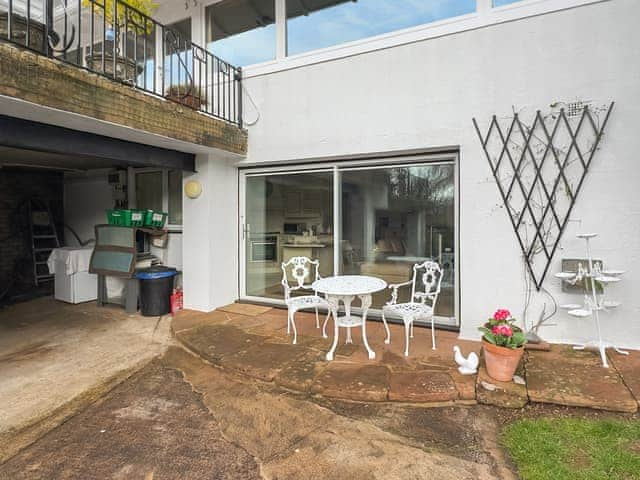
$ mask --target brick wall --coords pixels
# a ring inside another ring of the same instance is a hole
[[[210,117],[178,104],[162,99],[81,69],[5,43],[0,42],[0,95],[12,97],[49,107],[78,114],[191,143],[216,148],[243,155],[247,153],[247,132],[229,123]]]
[[[15,262],[23,257],[27,260],[21,264],[20,276],[27,285],[33,281],[29,232],[28,227],[28,217],[24,202],[32,197],[36,197],[47,203],[51,209],[58,230],[58,234],[62,236],[63,208],[63,174],[55,172],[42,172],[27,170],[14,170],[0,169],[0,292],[5,289],[13,273]]]

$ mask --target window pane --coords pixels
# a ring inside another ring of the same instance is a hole
[[[286,262],[295,256],[303,256],[320,261],[320,275],[329,277],[333,272],[333,193],[333,179],[332,172],[321,172],[317,173],[290,173],[279,175],[256,176],[248,177],[246,181],[246,295],[284,299],[284,292],[281,283],[282,276],[281,263]]]
[[[341,173],[342,203],[341,269],[343,274],[368,275],[384,279],[388,284],[397,284],[411,280],[414,264],[430,260],[437,261],[443,271],[441,290],[436,306],[436,316],[454,318],[454,171],[453,164],[379,168],[365,170],[345,171]],[[373,308],[381,308],[390,298],[389,290],[373,294]],[[400,289],[398,302],[409,301],[410,288]]]
[[[358,2],[329,0],[287,0],[287,20],[288,53],[292,55],[373,36],[456,16],[474,12],[476,7],[476,0],[358,0]]]
[[[164,95],[170,96],[177,100],[190,93],[193,71],[193,54],[191,46],[191,17],[187,19],[171,24],[165,32],[165,43],[164,50],[165,54],[164,63],[164,74],[165,90]]]
[[[162,206],[163,205],[162,198],[162,172],[158,171],[159,172],[152,172],[136,173],[136,209],[150,209],[158,211],[163,211]]]
[[[502,6],[521,1],[522,0],[493,0],[493,6],[496,7]]]
[[[182,171],[178,170],[173,170],[168,172],[168,222],[172,225],[182,225]]]
[[[258,63],[275,59],[276,30],[275,25],[275,5],[273,0],[229,0],[210,5],[206,9],[207,47],[209,51],[226,61],[236,66],[243,66]]]

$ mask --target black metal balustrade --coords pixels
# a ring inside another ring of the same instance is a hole
[[[42,54],[77,66],[235,124],[242,127],[241,69],[222,60],[205,49],[195,44],[176,31],[166,27],[122,0],[0,0],[0,40],[9,41]]]

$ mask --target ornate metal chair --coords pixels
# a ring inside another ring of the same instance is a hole
[[[312,260],[306,257],[300,256],[296,256],[281,264],[281,268],[283,272],[282,283],[285,295],[285,301],[288,311],[288,315],[287,334],[289,334],[292,326],[294,335],[293,344],[297,344],[297,331],[294,319],[295,313],[300,310],[314,308],[316,317],[316,328],[320,328],[319,322],[318,309],[320,307],[326,308],[328,312],[324,325],[328,321],[330,313],[329,305],[326,299],[321,297],[312,288],[311,283],[321,278],[319,272],[320,265],[318,260]],[[292,292],[301,291],[312,291],[313,294],[305,295],[291,296]],[[295,285],[290,287],[289,278],[295,279]]]
[[[413,337],[413,328],[415,320],[430,320],[432,332],[432,349],[436,349],[435,343],[434,312],[442,278],[442,271],[438,263],[431,261],[427,261],[414,265],[412,279],[404,283],[388,285],[392,292],[391,300],[384,305],[382,311],[382,317],[387,335],[386,344],[390,343],[390,334],[385,315],[395,316],[402,318],[405,328],[405,356],[409,355],[409,339]],[[411,285],[411,297],[407,303],[397,303],[399,288]]]

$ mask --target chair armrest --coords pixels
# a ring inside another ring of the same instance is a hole
[[[285,301],[289,299],[290,298],[291,288],[286,281],[282,281],[281,284],[283,287],[284,291],[284,295]]]
[[[388,288],[393,289],[397,289],[400,287],[406,286],[412,284],[412,280],[410,280],[405,282],[396,284],[390,284],[389,283]]]
[[[392,284],[388,285],[388,289],[392,289],[392,295],[391,299],[387,304],[387,305],[391,305],[396,304],[398,295],[398,290],[399,288],[404,286],[411,285],[413,280],[409,280],[409,281],[397,284]]]
[[[432,306],[435,305],[438,296],[438,292],[429,293],[425,293],[417,292],[416,294],[415,292],[415,297],[420,299],[423,304],[427,299],[431,300]]]

